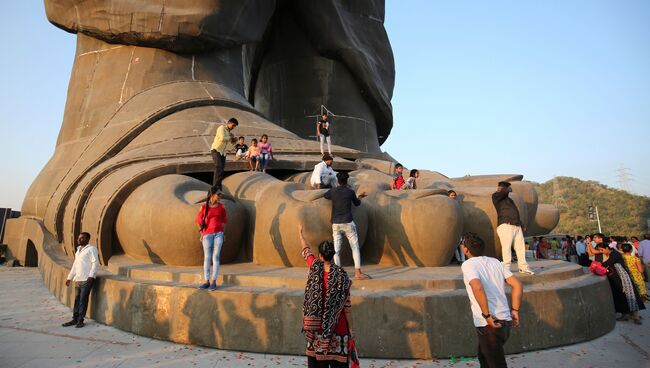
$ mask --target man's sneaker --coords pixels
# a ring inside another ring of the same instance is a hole
[[[84,320],[80,320],[80,321],[76,323],[75,328],[83,328],[85,325],[83,321]]]
[[[72,326],[77,324],[77,321],[73,320],[70,321],[62,324],[63,327],[67,327]]]
[[[527,267],[523,268],[520,268],[519,271],[520,274],[532,275],[536,274],[534,272]]]
[[[213,291],[217,290],[217,286],[216,282],[211,284],[210,284],[208,289],[209,291]]]
[[[199,289],[208,289],[210,287],[210,283],[208,282],[204,283],[199,286]]]

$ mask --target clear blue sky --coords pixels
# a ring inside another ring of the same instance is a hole
[[[394,50],[397,78],[393,101],[395,128],[383,148],[408,167],[437,170],[449,176],[501,173],[523,173],[527,179],[542,182],[559,175],[595,180],[614,187],[620,187],[617,171],[622,165],[630,169],[632,192],[650,195],[649,141],[650,137],[650,1],[613,0],[531,1],[476,1],[386,0],[386,27]],[[0,156],[0,207],[19,208],[29,185],[52,154],[62,117],[76,37],[52,26],[45,18],[42,1],[2,1],[0,5],[0,32],[3,49],[0,61],[0,144],[3,152]]]

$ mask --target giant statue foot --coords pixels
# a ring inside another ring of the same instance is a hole
[[[197,209],[214,167],[209,152],[216,127],[233,115],[241,123],[234,133],[248,140],[267,133],[273,146],[276,159],[270,167],[274,177],[238,174],[225,181],[230,197],[226,202],[230,215],[224,260],[295,266],[301,262],[292,251],[298,244],[291,231],[300,220],[305,222],[308,236],[314,241],[329,238],[328,203],[319,192],[309,192],[295,185],[295,176],[310,170],[320,161],[320,146],[311,136],[321,103],[337,113],[333,121],[334,169],[353,172],[355,188],[370,193],[357,213],[365,262],[420,266],[447,265],[463,231],[474,230],[488,239],[491,254],[500,254],[494,233],[495,215],[488,196],[497,180],[521,181],[521,176],[499,176],[450,179],[436,173],[423,173],[419,191],[395,192],[387,190],[393,163],[378,149],[392,128],[390,104],[394,74],[390,46],[382,26],[383,9],[367,5],[349,8],[342,1],[320,2],[310,7],[299,1],[276,4],[251,0],[243,4],[206,4],[190,11],[166,6],[158,22],[148,22],[159,5],[90,3],[77,5],[78,17],[71,19],[63,0],[46,1],[47,17],[61,28],[77,33],[78,43],[62,128],[54,155],[29,190],[21,213],[39,218],[68,255],[73,254],[75,234],[89,230],[99,247],[102,263],[108,263],[112,255],[125,253],[134,257],[168,265],[189,265],[201,263],[201,249],[192,215]],[[558,222],[552,208],[542,220],[532,186],[521,182],[514,185],[518,203],[531,230],[550,229]],[[313,28],[298,15],[309,16],[315,11],[328,15],[328,32]],[[229,158],[226,169],[230,175],[247,169],[247,163]],[[457,188],[462,196],[458,203],[445,197],[447,188]],[[239,10],[239,22],[225,27]],[[196,22],[203,24],[201,28],[189,27]]]

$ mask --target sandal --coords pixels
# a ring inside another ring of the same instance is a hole
[[[370,275],[363,273],[359,276],[354,275],[356,276],[354,278],[357,280],[365,280],[372,279],[372,277]]]

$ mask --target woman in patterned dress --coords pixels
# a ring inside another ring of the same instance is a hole
[[[634,283],[639,293],[643,300],[647,300],[647,292],[645,282],[643,278],[643,266],[639,258],[633,255],[633,245],[629,243],[624,243],[620,246],[623,252],[623,257],[625,264]]]
[[[332,242],[324,241],[319,246],[319,255],[317,259],[311,251],[303,236],[302,226],[299,226],[299,230],[302,247],[302,255],[310,268],[306,285],[303,309],[303,330],[307,343],[306,354],[308,358],[308,367],[348,367],[349,344],[352,334],[352,317],[350,299],[350,291],[351,281],[343,268],[332,262],[335,252]]]

